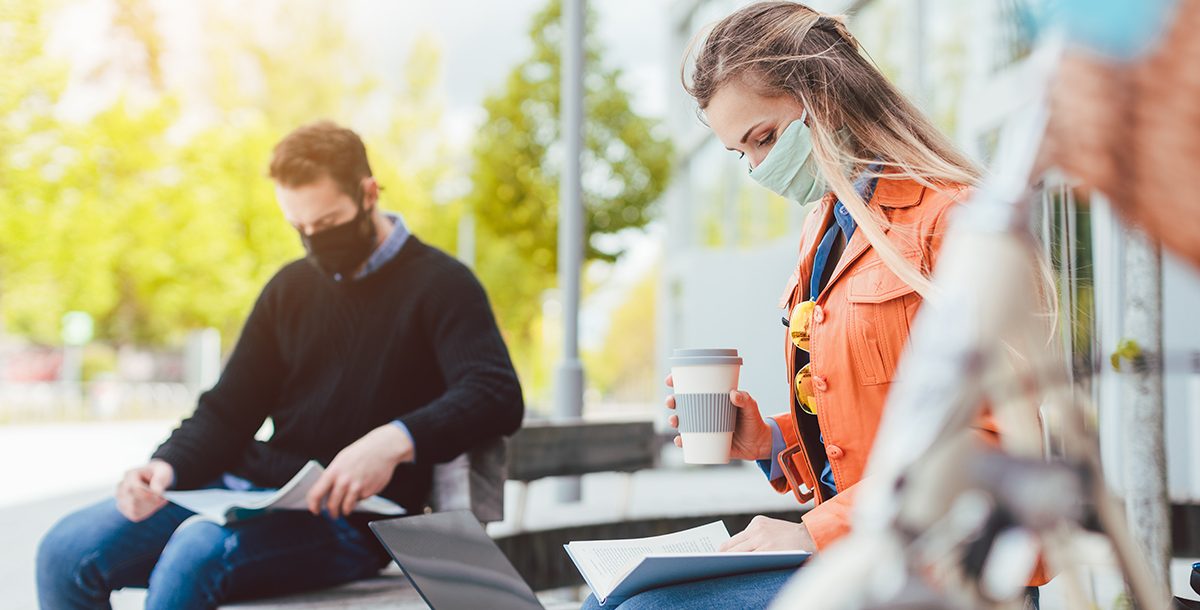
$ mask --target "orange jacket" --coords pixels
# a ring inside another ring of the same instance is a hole
[[[849,531],[850,509],[868,460],[889,388],[922,297],[888,269],[862,231],[854,231],[817,301],[810,330],[813,380],[818,417],[797,411],[792,380],[796,374],[795,350],[789,339],[786,344],[788,378],[792,396],[790,412],[775,418],[788,448],[778,456],[785,477],[772,482],[779,492],[791,490],[802,503],[815,497],[816,505],[802,518],[819,549],[825,547]],[[879,178],[871,201],[892,223],[886,235],[910,263],[927,272],[932,267],[947,226],[947,214],[955,202],[965,199],[966,191],[958,186],[931,190],[911,180]],[[796,304],[811,297],[807,294],[817,246],[830,221],[836,197],[830,192],[808,216],[803,226],[798,267],[789,281],[781,303],[788,316]],[[839,494],[827,499],[816,481],[821,450],[827,455]]]
[[[781,494],[791,490],[801,503],[815,498],[815,506],[802,518],[819,551],[849,532],[852,508],[878,428],[889,388],[922,297],[889,270],[860,229],[854,232],[817,300],[810,331],[812,378],[819,418],[796,409],[793,380],[796,373],[795,349],[789,338],[785,342],[791,412],[775,417],[787,447],[777,458],[785,477],[771,482]],[[885,234],[909,263],[928,273],[932,269],[946,231],[952,206],[967,199],[970,191],[962,186],[925,187],[909,178],[879,179],[870,203],[881,210],[891,223]],[[836,196],[829,192],[805,220],[800,245],[800,259],[779,304],[789,316],[796,304],[806,299],[817,246],[831,220]],[[838,493],[828,499],[818,483],[814,460],[822,450],[829,460]],[[986,439],[999,441],[994,419],[985,412],[976,426]],[[1029,584],[1036,587],[1050,580],[1044,565],[1039,565]]]

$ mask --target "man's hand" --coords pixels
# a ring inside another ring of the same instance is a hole
[[[322,507],[326,508],[330,516],[335,519],[351,513],[358,502],[382,491],[390,480],[397,465],[410,459],[414,448],[407,434],[394,424],[388,423],[373,430],[338,453],[307,496],[308,508],[313,515],[320,514]]]
[[[132,522],[139,522],[154,514],[168,502],[162,494],[172,483],[174,479],[173,467],[163,460],[153,459],[145,465],[127,471],[117,488],[116,499],[118,511]]]
[[[761,515],[753,518],[748,527],[724,543],[718,550],[725,552],[788,551],[800,550],[815,553],[816,545],[804,524],[769,518]]]

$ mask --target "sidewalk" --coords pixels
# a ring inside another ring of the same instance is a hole
[[[166,437],[176,424],[172,419],[151,421],[135,421],[17,425],[0,426],[0,488],[0,509],[99,487],[114,488],[124,470],[144,463],[155,447]]]
[[[0,583],[5,607],[20,610],[36,608],[34,585],[34,559],[38,542],[44,533],[62,516],[70,511],[110,496],[123,471],[145,461],[150,453],[175,425],[174,421],[116,422],[21,425],[0,426],[0,489],[4,490],[0,498]]]

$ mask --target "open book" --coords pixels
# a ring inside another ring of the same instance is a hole
[[[719,546],[731,537],[722,522],[718,521],[706,525],[679,532],[649,538],[596,541],[573,541],[563,546],[601,605],[618,604],[633,595],[652,588],[714,577],[798,567],[809,557],[810,553],[799,551],[765,552],[718,552]]]
[[[221,489],[208,489],[189,491],[167,491],[163,496],[169,501],[197,513],[188,520],[206,520],[225,525],[251,518],[272,510],[308,510],[306,496],[325,471],[317,461],[309,461],[288,483],[278,490],[236,491]],[[405,509],[391,501],[377,496],[371,496],[358,503],[353,511],[391,515],[404,515]]]

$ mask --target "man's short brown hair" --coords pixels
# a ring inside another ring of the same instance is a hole
[[[357,202],[362,202],[362,178],[373,176],[367,157],[365,147],[360,137],[353,131],[329,121],[318,121],[300,127],[289,134],[275,146],[269,168],[269,177],[285,187],[301,187],[317,181],[328,174],[342,191]]]

